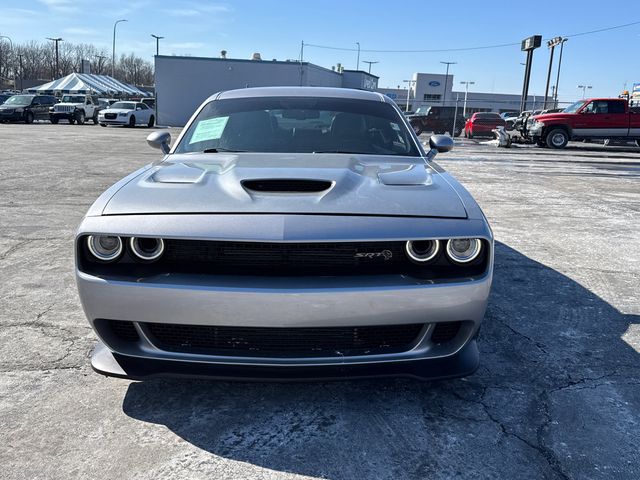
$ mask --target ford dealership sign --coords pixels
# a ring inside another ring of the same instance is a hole
[[[429,82],[429,86],[433,87],[437,87],[440,86],[440,82],[435,80]]]

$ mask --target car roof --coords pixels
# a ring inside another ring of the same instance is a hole
[[[388,97],[376,92],[343,88],[321,87],[303,87],[288,86],[284,87],[258,87],[232,90],[220,92],[209,97],[207,101],[226,99],[239,98],[272,97],[315,97],[336,98],[355,99],[375,101],[390,103],[393,102]]]

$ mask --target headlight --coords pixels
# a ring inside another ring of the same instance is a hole
[[[87,245],[89,250],[94,257],[100,261],[109,262],[118,258],[121,254],[123,250],[123,246],[121,238],[117,236],[99,235],[92,235],[87,238]]]
[[[458,239],[450,239],[447,243],[446,252],[451,260],[457,263],[467,263],[473,261],[480,254],[482,247],[481,240],[476,238],[462,238]]]
[[[128,114],[126,113],[119,113],[118,116],[123,117],[127,117]]]
[[[164,253],[164,241],[160,238],[142,238],[132,237],[130,240],[130,248],[133,253],[138,259],[146,261],[152,261],[157,259]]]
[[[439,240],[417,240],[413,241],[407,241],[404,249],[411,260],[417,263],[425,263],[435,258],[438,253],[440,248],[440,244]]]

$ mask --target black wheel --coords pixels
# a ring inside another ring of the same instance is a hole
[[[135,127],[136,123],[136,121],[135,116],[132,115],[129,120],[128,125],[128,126],[132,128]]]
[[[32,124],[34,120],[34,114],[31,112],[27,112],[25,115],[25,123],[28,124]]]
[[[102,127],[106,127],[107,125],[103,123],[100,123],[101,128]]]
[[[155,122],[155,117],[152,115],[149,120],[149,121],[147,125],[148,128],[152,128],[154,126]]]
[[[85,123],[85,119],[86,120],[84,111],[78,111],[80,112],[76,113],[76,120],[79,125],[83,125]]]
[[[92,119],[94,125],[98,124],[98,111],[96,110],[94,110],[94,113]]]
[[[474,136],[471,130],[468,131],[468,137],[466,138],[472,139]]]
[[[59,119],[56,117],[52,117],[50,120],[52,124],[57,124],[59,123]]]
[[[69,118],[68,120],[69,124],[73,125],[74,123],[75,125],[75,119],[73,118]]]
[[[459,137],[460,136],[462,132],[461,129],[456,129],[454,132],[453,136],[455,137]]]
[[[567,144],[569,140],[568,134],[566,130],[560,128],[556,128],[551,130],[546,136],[546,142],[547,146],[551,148],[560,149],[564,148]]]

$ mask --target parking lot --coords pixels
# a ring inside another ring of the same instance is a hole
[[[460,139],[454,151],[438,156],[438,162],[451,172],[472,192],[487,216],[497,236],[494,285],[480,340],[481,367],[473,376],[458,380],[424,383],[401,379],[285,384],[235,383],[179,379],[135,382],[103,377],[90,370],[88,355],[96,340],[79,305],[73,277],[73,241],[75,228],[94,199],[113,182],[161,155],[147,146],[144,138],[151,130],[41,123],[32,125],[0,124],[0,431],[2,478],[17,478],[265,478],[389,479],[510,478],[640,479],[640,149],[574,144],[561,151],[529,147],[500,148]]]

